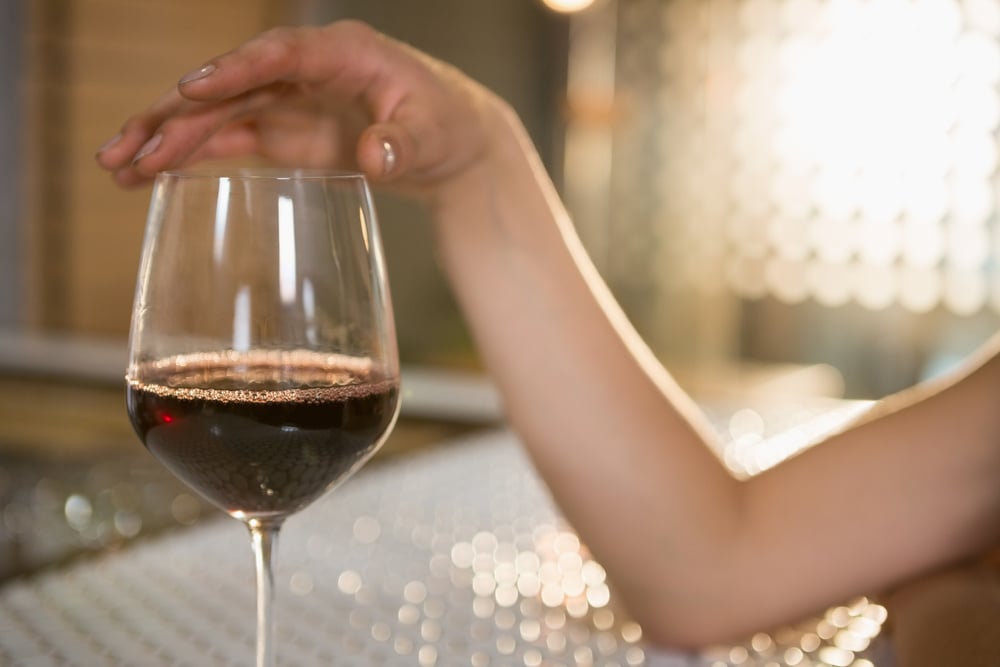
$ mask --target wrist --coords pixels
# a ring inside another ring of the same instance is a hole
[[[432,214],[436,226],[448,218],[453,210],[465,206],[471,197],[479,194],[490,185],[504,186],[503,179],[497,182],[498,177],[505,172],[504,165],[510,163],[520,149],[518,135],[521,124],[516,113],[505,101],[485,90],[475,106],[475,130],[469,143],[478,145],[478,150],[450,175],[440,181],[426,193],[425,201]]]
[[[561,203],[527,132],[515,111],[501,99],[487,99],[480,112],[480,129],[483,147],[476,157],[452,177],[441,183],[427,198],[434,233],[439,249],[453,244],[466,252],[476,240],[487,243],[496,249],[505,245],[521,246],[533,235],[541,233],[546,221],[565,217]]]

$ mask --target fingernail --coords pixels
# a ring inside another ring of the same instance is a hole
[[[96,152],[99,155],[116,144],[122,139],[122,135],[119,133],[100,146]]]
[[[182,85],[187,83],[207,77],[216,70],[216,65],[209,63],[201,67],[186,74],[178,81],[178,85]]]
[[[133,158],[132,163],[134,165],[139,161],[157,149],[162,141],[163,137],[161,133],[157,133],[142,146]]]
[[[393,169],[395,167],[397,158],[395,149],[388,139],[382,139],[383,165],[383,174],[388,175]]]

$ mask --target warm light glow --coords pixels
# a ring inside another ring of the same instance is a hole
[[[725,274],[730,287],[748,299],[768,294],[790,304],[810,299],[834,307],[850,301],[876,311],[897,304],[917,313],[942,305],[956,313],[971,314],[1000,303],[992,253],[998,245],[996,172],[1000,161],[995,134],[1000,125],[1000,11],[991,3],[885,1],[881,2],[744,2],[708,15],[676,4],[664,17],[668,29],[708,19],[707,39],[667,39],[660,49],[661,90],[653,97],[664,173],[659,193],[672,239],[683,235],[689,226],[705,234],[720,219],[730,246]],[[705,258],[690,263],[701,270]]]
[[[808,420],[792,428],[775,429],[774,424],[769,424],[760,413],[754,410],[746,409],[735,412],[729,423],[729,437],[723,446],[721,454],[725,464],[736,475],[742,478],[758,474],[793,456],[827,437],[845,423],[855,419],[870,407],[870,403],[863,401],[854,401]]]
[[[755,79],[769,79],[775,88],[775,107],[768,109],[763,95],[743,94],[748,117],[763,115],[778,121],[774,135],[757,136],[757,149],[766,152],[770,141],[778,166],[770,191],[777,210],[809,210],[798,199],[812,196],[815,218],[801,217],[798,224],[811,230],[812,249],[819,261],[809,269],[811,296],[829,305],[839,305],[847,296],[871,310],[883,309],[897,302],[917,312],[925,312],[941,301],[955,312],[971,314],[988,302],[982,274],[990,254],[988,221],[995,206],[992,178],[998,160],[992,134],[1000,121],[1000,102],[996,90],[1000,51],[996,41],[975,30],[966,30],[957,3],[874,3],[835,3],[822,10],[819,5],[797,17],[800,29],[781,41],[751,40],[742,53],[749,92],[760,88]],[[786,223],[779,234],[770,234],[773,257],[768,259],[768,291],[786,302],[799,302],[803,293],[788,288],[800,250],[789,246]],[[923,269],[934,268],[939,276],[941,262],[949,269],[945,289]],[[829,287],[833,281],[850,284],[850,294]],[[766,21],[766,16],[743,16],[745,22]]]
[[[543,2],[548,8],[561,13],[569,13],[579,11],[585,9],[593,4],[594,0],[543,0]]]
[[[541,526],[535,533],[536,550],[518,551],[512,544],[501,542],[490,532],[478,532],[470,542],[459,542],[451,548],[451,562],[456,568],[472,571],[471,586],[481,606],[488,600],[488,608],[481,609],[486,615],[493,614],[497,607],[509,609],[516,606],[522,598],[536,598],[547,608],[565,610],[572,618],[582,618],[595,609],[607,606],[611,599],[604,568],[588,556],[575,533],[558,530],[551,526]]]

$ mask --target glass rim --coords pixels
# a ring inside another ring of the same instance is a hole
[[[185,167],[165,170],[157,173],[156,178],[168,178],[186,180],[190,179],[219,180],[223,179],[240,180],[263,180],[286,181],[315,180],[357,180],[366,181],[365,175],[360,171],[314,168],[276,167],[239,167]]]

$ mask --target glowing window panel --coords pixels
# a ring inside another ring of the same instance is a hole
[[[677,0],[635,0],[619,4],[616,88],[627,102],[628,122],[616,127],[614,178],[623,203],[644,195],[627,220],[615,219],[616,233],[647,238],[616,261],[634,276],[659,261],[652,273],[691,273],[670,279],[672,285],[695,285],[706,275],[723,276],[730,290],[748,299],[770,296],[791,304],[809,299],[830,307],[852,302],[877,311],[895,306],[920,314],[942,307],[962,316],[1000,308],[997,133],[1000,128],[1000,2],[993,0],[743,0],[739,2]],[[664,266],[663,258],[688,251],[674,245],[691,238],[715,238],[723,253],[698,252]],[[655,225],[654,239],[640,230]]]
[[[807,271],[807,276],[809,291],[820,304],[830,307],[842,306],[851,300],[850,277],[851,268],[846,264],[816,261],[809,264]]]

